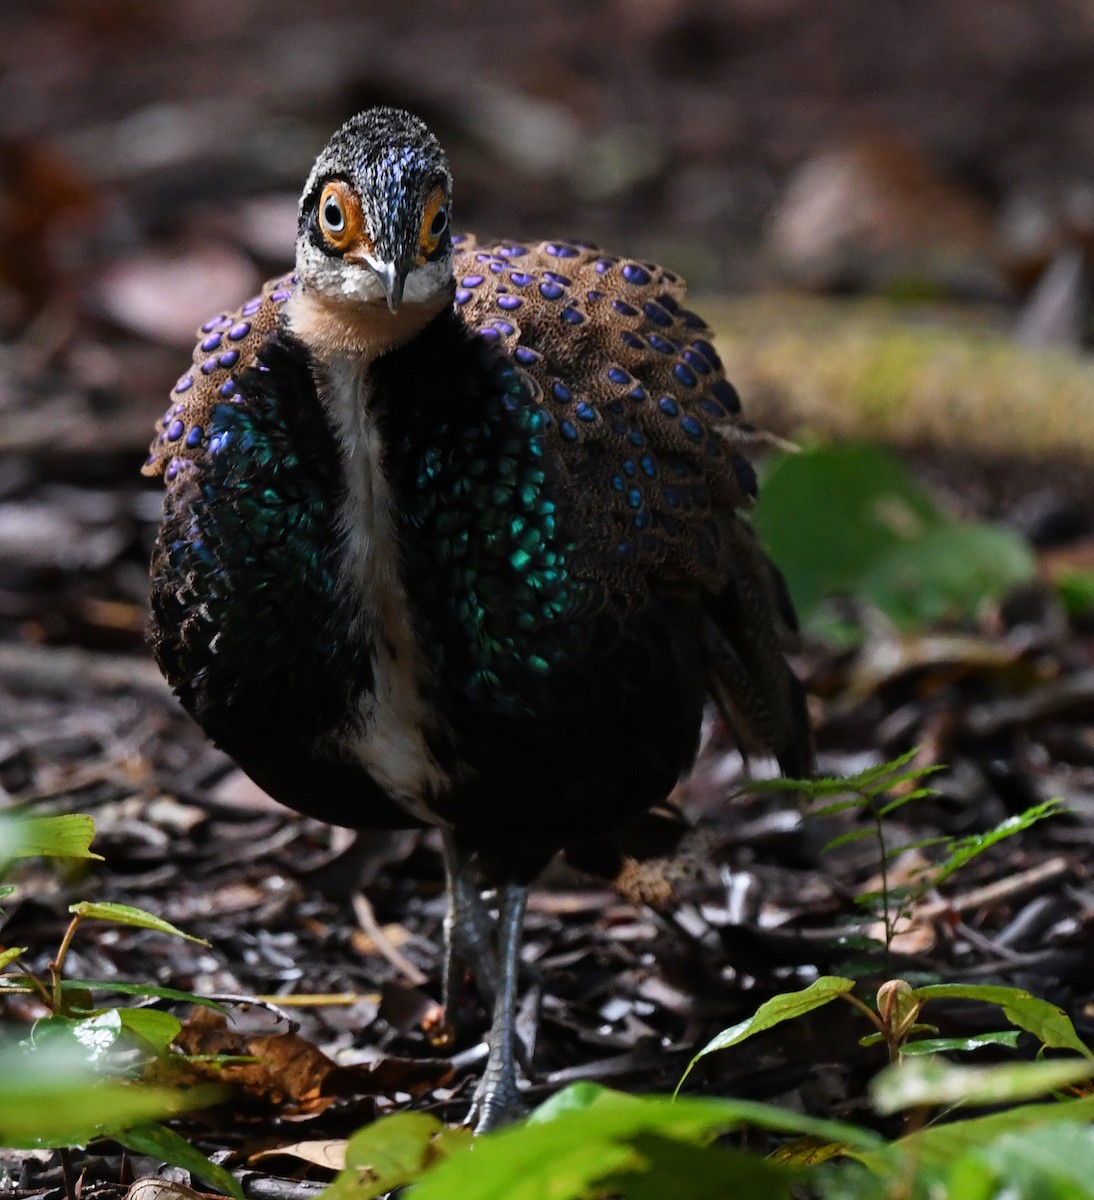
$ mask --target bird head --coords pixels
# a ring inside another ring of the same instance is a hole
[[[425,124],[411,114],[391,108],[373,108],[350,119],[334,135],[318,157],[304,189],[300,205],[296,250],[297,270],[304,288],[319,294],[328,305],[346,306],[347,311],[387,308],[394,315],[405,305],[434,307],[452,294],[452,247],[449,228],[451,177],[443,150]]]

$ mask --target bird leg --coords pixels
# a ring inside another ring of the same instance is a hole
[[[488,1038],[489,1054],[472,1102],[469,1123],[473,1122],[476,1132],[486,1132],[517,1119],[526,1111],[517,1086],[515,1055],[516,1031],[516,1003],[523,922],[527,901],[527,887],[516,884],[507,884],[499,889],[498,941],[500,962],[500,986],[496,995],[492,1023]]]
[[[449,1021],[459,984],[460,964],[466,965],[471,971],[483,1001],[491,1001],[498,992],[498,966],[491,944],[494,932],[494,923],[483,902],[476,878],[471,855],[459,848],[451,831],[445,828],[442,832],[443,857],[448,888],[448,909],[444,921],[444,964],[442,988],[442,1002]]]

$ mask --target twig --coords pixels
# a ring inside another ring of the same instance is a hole
[[[420,987],[428,981],[428,977],[404,956],[390,940],[379,925],[370,902],[362,892],[356,892],[353,897],[352,903],[359,925],[372,941],[379,953],[390,962],[411,986]]]

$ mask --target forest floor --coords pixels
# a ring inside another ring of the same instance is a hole
[[[438,123],[462,172],[461,216],[480,229],[578,231],[671,259],[713,293],[777,279],[817,290],[902,288],[925,255],[940,267],[921,285],[1013,326],[1030,283],[1062,247],[1090,248],[1094,30],[1073,4],[1005,4],[989,34],[976,25],[976,4],[941,3],[902,41],[896,4],[833,3],[818,24],[805,4],[646,3],[625,38],[612,38],[623,4],[590,5],[577,30],[536,8],[527,31],[557,53],[555,74],[500,55],[517,35],[505,5],[485,5],[472,28],[461,5],[402,5],[367,15],[346,0],[309,23],[289,3],[270,3],[258,32],[255,6],[241,4],[210,38],[211,5],[189,0],[154,18],[139,4],[116,0],[92,17],[77,3],[37,6],[11,18],[0,59],[0,331],[0,805],[93,815],[102,865],[24,871],[2,913],[1,944],[28,946],[27,966],[45,971],[79,898],[136,904],[207,940],[208,946],[105,924],[84,926],[66,961],[73,977],[153,982],[224,999],[241,1034],[188,1020],[191,1049],[245,1052],[249,1035],[282,1033],[283,1072],[243,1082],[234,1104],[216,1111],[196,1140],[263,1175],[305,1180],[264,1194],[301,1194],[328,1173],[291,1155],[252,1159],[272,1146],[341,1138],[379,1112],[410,1104],[459,1120],[484,1057],[485,1009],[468,982],[450,1049],[433,1045],[444,896],[434,833],[354,834],[294,816],[258,792],[179,710],[144,648],[146,574],[161,492],[137,475],[150,432],[198,321],[286,262],[293,238],[293,192],[329,130],[357,106],[383,98],[412,104]],[[919,475],[967,516],[1000,518],[1032,540],[1042,576],[961,626],[900,633],[859,608],[860,645],[840,650],[808,639],[797,663],[810,689],[821,771],[847,775],[916,746],[937,791],[885,821],[888,848],[981,832],[1043,800],[1062,796],[1068,811],[1002,843],[916,903],[884,952],[856,896],[879,889],[880,849],[872,837],[821,852],[857,815],[804,817],[788,797],[749,795],[729,732],[712,720],[696,772],[673,796],[699,829],[677,860],[633,872],[619,889],[559,862],[532,889],[520,1017],[537,1099],[578,1078],[638,1091],[671,1092],[695,1050],[771,996],[827,973],[850,973],[869,989],[891,977],[1009,983],[1061,1004],[1088,1042],[1094,1040],[1094,618],[1062,607],[1050,581],[1094,564],[1094,501],[1084,448],[953,444],[928,423],[894,433]],[[879,1058],[850,1020],[830,1009],[702,1063],[686,1085],[696,1091],[769,1100],[823,1115],[856,1115]],[[884,199],[870,224],[828,244],[793,203],[792,173],[831,144]],[[745,318],[723,323],[760,414],[788,431],[824,427],[824,415],[786,401],[818,390],[760,360]],[[0,1155],[19,1182],[12,1195],[63,1195],[63,1165],[46,1151]],[[73,1160],[105,1195],[147,1166],[107,1146]],[[1086,421],[1092,400],[1079,316],[1061,358]],[[992,1028],[989,1010],[942,1010],[946,1035]],[[0,1015],[17,1029],[45,1012],[35,1000],[6,997]],[[888,883],[906,882],[931,859],[929,848],[897,856]],[[499,108],[522,117],[520,138],[485,120]],[[232,75],[231,93],[210,96],[207,77]],[[884,80],[872,65],[880,47],[894,69]]]

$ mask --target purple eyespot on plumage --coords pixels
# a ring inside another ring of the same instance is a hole
[[[201,326],[201,331],[207,334],[223,326],[227,321],[225,314],[221,313],[206,320]]]
[[[569,258],[578,257],[579,251],[572,246],[562,243],[563,244],[547,243],[544,248],[545,253],[553,257],[564,258]]]
[[[534,278],[530,273],[513,271],[510,275],[510,280],[515,286],[524,287],[534,282]]]
[[[499,248],[498,253],[503,256],[509,258],[521,257],[529,253],[526,247],[516,244],[509,244]]]
[[[624,279],[629,283],[637,285],[646,285],[650,283],[651,277],[648,271],[644,268],[635,263],[625,263],[621,270]]]
[[[648,394],[644,387],[640,385],[637,385],[628,392],[627,395],[631,400],[637,402],[643,401],[647,398]]]
[[[658,406],[660,410],[670,417],[676,417],[679,413],[679,408],[675,400],[668,396],[662,396],[658,401]]]
[[[177,419],[171,423],[166,432],[167,440],[174,441],[181,437],[184,431],[184,425],[181,420]]]
[[[469,274],[464,276],[461,280],[462,285],[466,288],[473,288],[479,286],[483,282],[484,276],[480,274]]]
[[[572,285],[572,280],[569,276],[553,271],[547,270],[543,272],[544,278],[549,281],[560,285],[564,287],[568,287]]]
[[[578,436],[577,430],[573,424],[567,420],[562,420],[559,425],[559,429],[560,433],[565,440],[572,441],[576,440]]]
[[[202,362],[200,369],[201,373],[205,375],[211,375],[218,367],[218,360],[211,357]]]
[[[675,298],[667,292],[657,297],[657,301],[668,311],[674,314],[678,313],[680,307]]]
[[[242,307],[241,312],[244,317],[248,317],[252,316],[258,311],[262,304],[262,296],[256,296],[247,301]]]
[[[456,303],[462,305],[470,301],[472,294],[470,291],[465,288],[457,288],[455,292],[455,299]]]
[[[693,329],[706,329],[706,323],[703,318],[691,310],[681,309],[678,315],[683,320],[685,327]]]
[[[617,366],[610,366],[607,371],[608,379],[614,383],[621,385],[625,385],[631,382],[631,377],[628,372]]]
[[[514,326],[508,321],[501,319],[495,319],[493,322],[494,327],[498,329],[504,336],[511,336],[515,334],[516,330]]]
[[[233,341],[238,341],[248,336],[251,330],[251,323],[242,321],[232,326],[227,333],[227,337]]]
[[[498,307],[507,310],[514,310],[520,308],[522,304],[521,298],[510,294],[498,295],[496,302]]]
[[[503,274],[507,269],[505,262],[492,261],[489,265],[489,270],[494,274],[498,275]]]
[[[292,294],[292,290],[283,288],[274,291],[270,295],[270,300],[276,303],[282,303],[290,298]]]
[[[686,362],[692,367],[694,371],[701,375],[709,374],[711,370],[711,366],[702,354],[693,349],[686,349],[683,356]]]
[[[526,365],[536,362],[539,356],[535,351],[528,347],[522,346],[518,346],[514,351],[514,358],[519,362]]]
[[[595,408],[585,401],[581,401],[575,407],[575,415],[581,420],[588,422],[596,421],[596,412]]]
[[[206,352],[211,352],[219,348],[222,339],[220,333],[212,333],[200,343],[201,349]]]
[[[638,335],[629,330],[623,330],[620,336],[622,341],[628,346],[633,349],[642,350],[646,348],[646,342]]]
[[[167,481],[171,481],[177,476],[179,469],[179,463],[177,459],[172,459],[167,466],[165,473],[165,477]]]
[[[539,291],[544,298],[550,300],[557,300],[562,296],[564,288],[554,283],[548,282],[544,282],[539,285]]]
[[[735,454],[730,457],[730,463],[739,486],[748,495],[755,497],[758,491],[758,484],[755,471],[751,463],[741,455]]]
[[[587,300],[591,302],[595,302],[604,298],[605,293],[596,289],[591,289],[587,291],[586,296]]]
[[[219,388],[218,393],[222,398],[227,399],[231,398],[236,392],[236,385],[234,380],[228,379]]]
[[[698,381],[695,373],[685,362],[677,362],[673,368],[673,372],[677,380],[686,387],[694,387]]]
[[[741,406],[740,398],[735,388],[725,379],[717,381],[709,387],[709,392],[722,403],[729,412],[734,413],[740,412]]]
[[[682,418],[680,422],[680,426],[687,436],[693,439],[700,439],[703,435],[703,428],[700,421],[689,415]]]
[[[193,385],[194,380],[192,375],[188,373],[180,378],[177,382],[174,389],[175,393],[180,394],[185,392],[190,389]]]
[[[194,426],[188,433],[184,444],[189,448],[195,448],[201,444],[203,433],[201,426]]]
[[[711,365],[716,369],[720,368],[722,364],[720,359],[714,347],[710,341],[705,339],[699,339],[692,343],[695,350],[702,354]]]
[[[670,341],[656,334],[650,334],[648,338],[649,345],[659,352],[666,354],[670,354],[674,353],[676,348]]]
[[[656,324],[662,327],[667,327],[672,325],[673,319],[671,315],[659,304],[650,300],[644,304],[643,309],[647,317]]]
[[[638,310],[631,305],[623,301],[617,300],[613,300],[612,305],[613,309],[622,316],[629,317],[635,317],[639,315]]]
[[[566,307],[562,310],[560,315],[563,320],[570,324],[577,325],[583,323],[585,319],[584,315],[575,309]]]
[[[230,349],[219,355],[217,361],[218,365],[222,368],[229,369],[237,364],[240,356],[238,350]]]
[[[572,399],[572,395],[570,391],[565,385],[560,382],[555,382],[552,386],[552,394],[555,399],[562,403],[567,403]]]
[[[497,341],[500,337],[499,331],[491,326],[485,326],[478,329],[479,336],[489,341]]]

